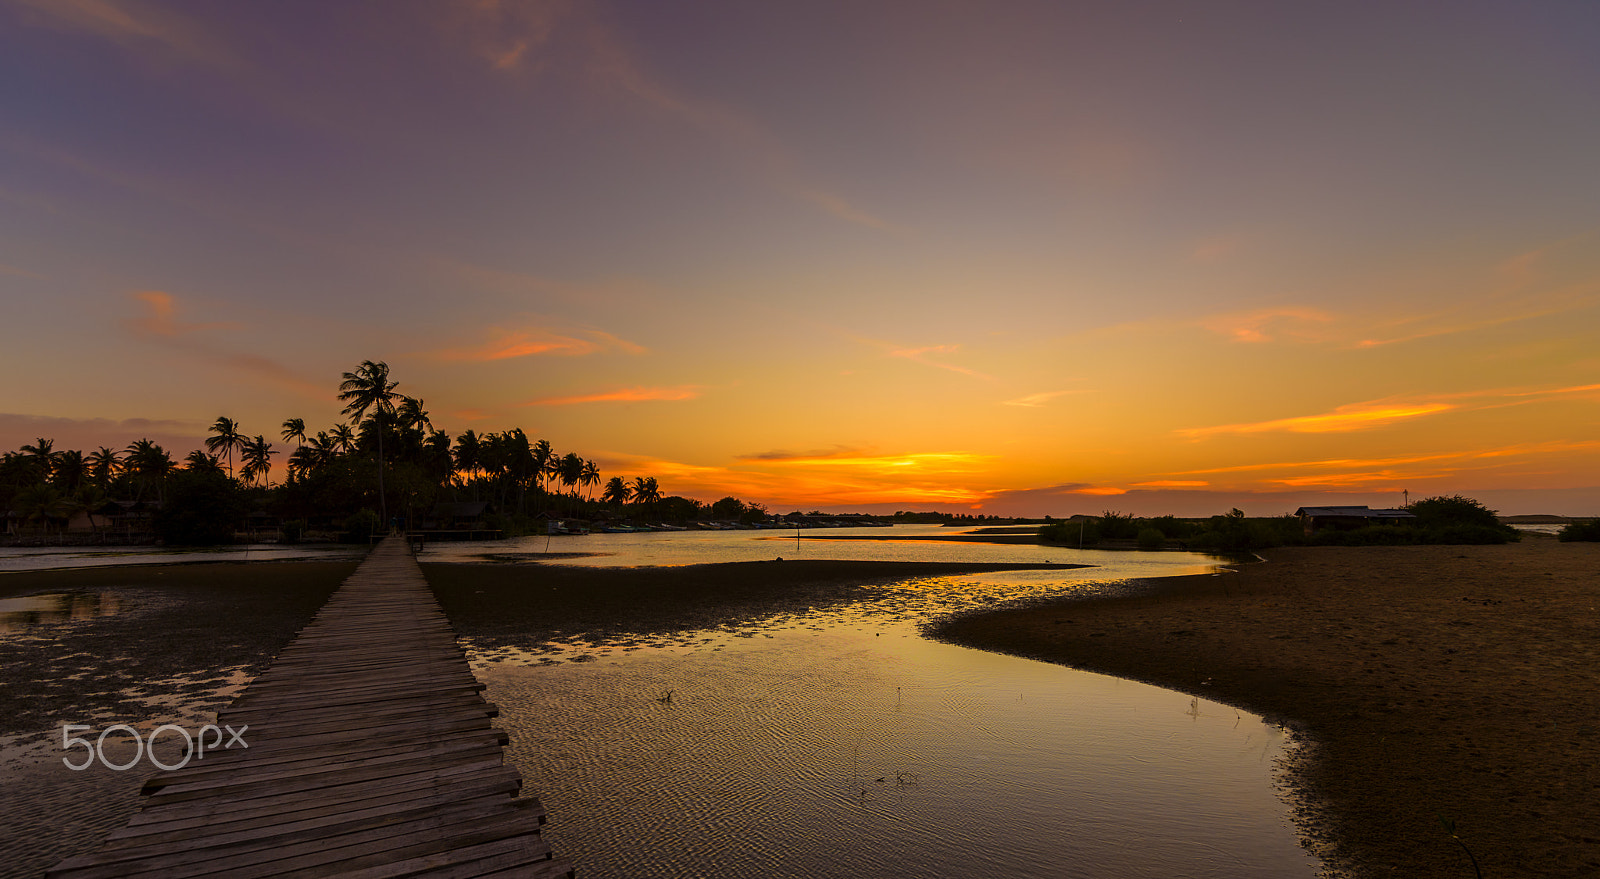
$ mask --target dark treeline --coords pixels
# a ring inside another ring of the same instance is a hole
[[[1308,534],[1301,519],[1291,515],[1272,517],[1247,517],[1239,509],[1204,519],[1180,519],[1172,516],[1138,519],[1129,514],[1108,511],[1099,517],[1084,517],[1044,525],[1039,532],[1041,542],[1070,546],[1132,545],[1149,550],[1172,546],[1225,553],[1249,551],[1287,545],[1497,544],[1520,540],[1518,532],[1496,519],[1495,511],[1470,498],[1453,496],[1422,499],[1403,508],[1416,518],[1353,528],[1332,528]]]
[[[575,452],[558,453],[547,440],[529,438],[521,428],[479,433],[470,429],[455,437],[434,427],[423,400],[401,393],[384,362],[366,361],[344,376],[339,391],[346,420],[312,432],[302,418],[288,418],[275,433],[283,446],[225,416],[211,425],[204,446],[179,459],[147,438],[120,449],[60,450],[46,437],[0,456],[0,504],[9,532],[48,536],[86,518],[91,531],[150,530],[170,543],[219,543],[258,522],[280,523],[283,538],[293,540],[312,530],[356,537],[423,521],[441,503],[484,502],[483,525],[514,535],[540,528],[539,515],[586,519],[630,516],[680,522],[712,515],[735,520],[766,516],[764,508],[729,497],[709,506],[691,498],[664,495],[655,476],[603,478],[596,464]]]

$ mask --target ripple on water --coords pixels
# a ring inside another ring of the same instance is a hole
[[[1232,708],[1131,682],[925,640],[917,624],[954,608],[1087,586],[1075,572],[1056,572],[1053,581],[1029,573],[915,580],[874,591],[870,601],[654,639],[635,632],[598,643],[576,638],[557,658],[473,644],[472,657],[513,741],[507,755],[551,811],[551,844],[589,877],[683,876],[932,877],[964,873],[1013,876],[1312,876],[1317,869],[1288,826],[1288,810],[1272,789],[1272,767],[1286,747],[1282,730]]]

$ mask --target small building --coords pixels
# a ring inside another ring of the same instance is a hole
[[[441,502],[436,504],[423,524],[425,529],[434,530],[476,530],[485,528],[482,520],[488,509],[488,503],[480,501],[468,502]]]
[[[1320,530],[1351,530],[1377,524],[1399,524],[1415,521],[1416,517],[1408,511],[1399,509],[1372,509],[1362,506],[1327,506],[1299,508],[1294,514],[1302,521],[1305,535],[1309,536]]]

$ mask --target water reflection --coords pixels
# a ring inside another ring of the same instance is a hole
[[[926,640],[919,625],[954,609],[1065,590],[1100,588],[1089,569],[923,578],[890,585],[856,601],[669,634],[615,633],[598,640],[576,636],[536,653],[467,631],[470,656],[513,741],[507,755],[552,813],[546,834],[585,876],[935,877],[948,875],[1310,877],[1318,867],[1300,845],[1272,785],[1272,767],[1286,745],[1281,729],[1231,707],[1140,684]]]
[[[0,633],[20,632],[34,627],[88,619],[115,614],[121,609],[121,600],[115,591],[44,594],[0,599]]]

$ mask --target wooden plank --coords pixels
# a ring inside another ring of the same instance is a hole
[[[61,862],[48,875],[82,879],[119,876],[367,876],[571,876],[571,863],[555,859],[538,829],[547,817],[536,797],[517,797],[521,776],[502,761],[507,735],[489,725],[498,708],[482,698],[483,685],[473,678],[460,643],[403,544],[392,538],[379,545],[291,643],[218,719],[242,731],[246,746],[204,753],[183,769],[159,774],[146,784],[146,805],[92,853]]]

